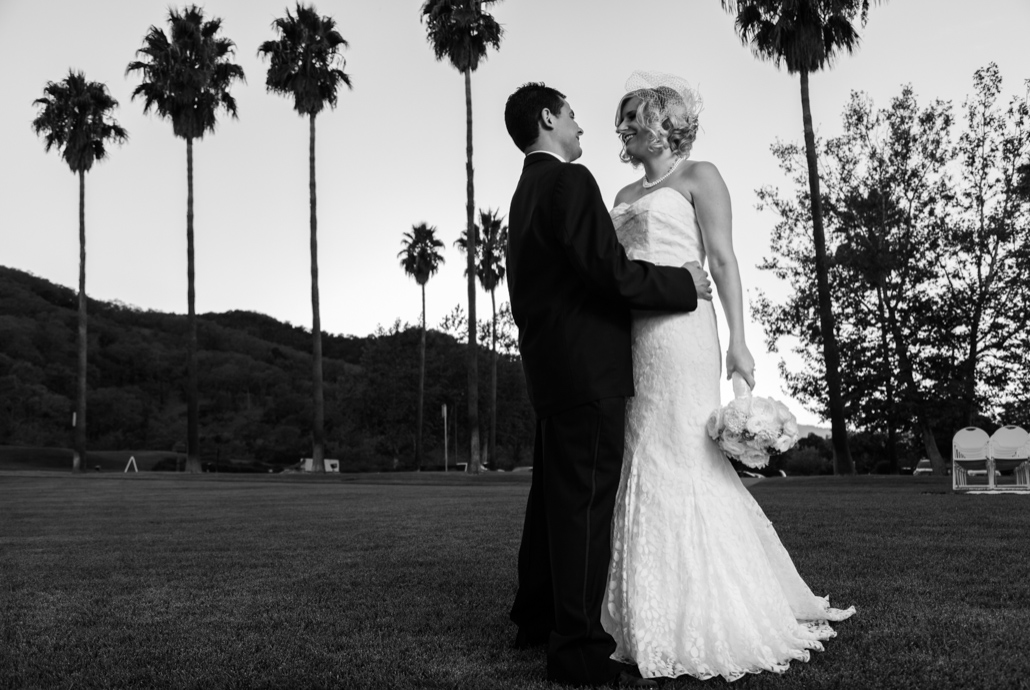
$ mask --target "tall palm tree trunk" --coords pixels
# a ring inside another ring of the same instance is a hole
[[[471,85],[470,72],[467,68],[464,72],[467,121],[467,159],[466,163],[467,181],[467,234],[468,238],[467,257],[468,299],[469,304],[467,362],[468,384],[468,407],[470,435],[470,457],[466,471],[477,474],[480,469],[480,431],[478,411],[478,361],[476,299],[476,275],[475,264],[477,239],[474,221],[473,144]]]
[[[424,282],[421,286],[422,300],[422,314],[420,350],[419,383],[417,405],[417,431],[415,452],[416,460],[416,469],[421,472],[423,461],[423,431],[425,362],[426,340],[426,311],[425,286]]]
[[[816,257],[817,286],[827,386],[830,400],[830,412],[835,474],[854,474],[855,470],[848,442],[841,381],[839,352],[835,334],[835,327],[829,288],[828,267],[823,222],[818,169],[809,95],[809,75],[807,70],[800,70],[800,76],[804,131],[810,185],[811,207],[813,226],[813,235]]]
[[[309,165],[310,215],[311,286],[312,311],[313,315],[312,335],[313,343],[312,369],[313,385],[313,453],[312,472],[324,472],[324,413],[323,372],[318,277],[315,160],[315,113],[309,116],[310,128]]]
[[[187,137],[187,240],[188,306],[188,355],[187,410],[187,454],[186,471],[192,473],[200,472],[199,445],[199,415],[197,341],[197,329],[195,307],[194,221],[193,178],[193,137]]]
[[[497,375],[498,357],[496,347],[496,303],[495,290],[490,290],[492,311],[491,334],[491,380],[490,403],[490,425],[488,447],[488,458],[493,468],[497,470],[496,440],[497,418]]]
[[[84,469],[86,461],[86,400],[87,378],[87,298],[85,289],[86,277],[86,246],[85,223],[85,171],[79,170],[79,240],[80,246],[78,312],[78,368],[76,413],[74,433],[73,471],[80,471]]]

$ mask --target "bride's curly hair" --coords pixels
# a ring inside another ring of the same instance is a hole
[[[697,134],[701,100],[696,92],[688,88],[681,92],[667,86],[658,86],[654,88],[637,89],[628,93],[620,100],[616,115],[616,127],[620,122],[622,109],[627,100],[639,98],[640,102],[635,115],[635,120],[648,134],[648,149],[655,153],[662,151],[667,144],[674,154],[683,157],[688,157]],[[627,154],[625,147],[619,154],[620,159],[637,167],[641,162]]]

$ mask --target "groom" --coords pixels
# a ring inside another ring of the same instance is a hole
[[[668,268],[626,258],[595,180],[585,167],[569,164],[581,156],[580,129],[563,94],[540,83],[528,83],[508,97],[504,122],[516,146],[526,154],[523,171],[510,207],[507,270],[512,313],[519,330],[519,344],[529,396],[537,416],[532,479],[518,561],[519,588],[510,615],[518,627],[516,647],[547,645],[547,675],[550,680],[579,685],[651,686],[655,683],[629,675],[624,666],[609,659],[617,645],[599,622],[610,556],[611,523],[623,456],[626,398],[633,395],[630,310],[693,311],[699,299],[711,299],[710,282],[699,264]]]

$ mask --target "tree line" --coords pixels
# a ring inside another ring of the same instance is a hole
[[[415,451],[421,328],[400,322],[384,325],[365,338],[322,333],[325,386],[327,457],[340,458],[344,471],[441,468],[444,462],[442,405],[448,408],[448,460],[453,471],[455,462],[468,463],[470,428],[464,409],[467,317],[459,304],[441,324],[426,330],[423,451],[420,462]],[[284,466],[311,455],[311,332],[255,312],[231,311],[197,316],[201,463],[225,464],[230,460],[253,460]],[[189,333],[187,317],[90,299],[89,366],[87,370],[91,416],[87,439],[90,449],[184,450],[188,436],[183,412],[187,403],[185,368]],[[0,445],[68,447],[72,434],[78,348],[70,335],[78,318],[76,292],[15,269],[0,267],[0,414]],[[530,458],[534,426],[508,309],[503,304],[497,322],[497,450],[489,459],[490,468],[509,468]],[[479,323],[477,352],[480,359],[490,361],[490,321]],[[488,368],[482,367],[480,386],[488,386]]]
[[[865,93],[853,92],[842,114],[843,133],[817,143],[832,303],[840,352],[840,370],[845,411],[854,428],[883,435],[887,460],[896,469],[905,435],[915,439],[938,473],[944,472],[953,432],[968,425],[1030,424],[1030,237],[1030,111],[1026,94],[1001,102],[1002,76],[993,62],[975,72],[971,92],[957,113],[951,103],[937,100],[921,105],[911,84],[879,109]],[[785,345],[801,357],[802,368],[780,367],[791,393],[814,410],[825,411],[831,403],[824,384],[823,325],[817,315],[816,287],[812,283],[811,207],[803,151],[798,144],[781,142],[771,146],[789,185],[759,189],[760,203],[778,216],[770,255],[760,267],[790,284],[791,296],[780,302],[761,295],[754,308],[772,349]]]

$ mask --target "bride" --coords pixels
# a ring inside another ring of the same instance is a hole
[[[612,553],[602,624],[618,643],[613,659],[636,664],[644,678],[682,676],[735,680],[747,673],[786,671],[791,660],[808,661],[810,652],[835,635],[827,621],[842,621],[856,611],[830,608],[827,598],[815,596],[802,579],[768,519],[704,428],[709,413],[720,405],[721,356],[713,304],[705,300],[695,312],[667,315],[635,314],[632,337],[635,396],[627,407],[624,461],[613,522]],[[644,168],[644,177],[619,191],[611,217],[629,257],[672,266],[707,259],[729,327],[726,374],[738,373],[753,387],[754,360],[745,343],[741,283],[731,237],[731,210],[728,190],[714,164],[687,160],[698,126],[699,98],[686,82],[669,74],[634,72],[616,111],[617,132],[623,143],[622,160]]]

